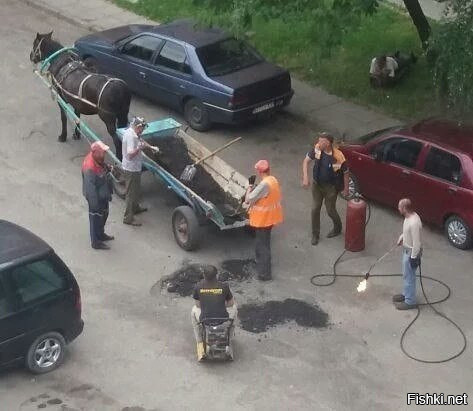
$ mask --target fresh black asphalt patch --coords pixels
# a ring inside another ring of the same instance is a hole
[[[328,324],[328,314],[322,310],[316,305],[312,305],[300,300],[290,298],[283,301],[268,301],[263,303],[253,304],[245,304],[238,307],[238,316],[241,327],[248,332],[257,333],[261,333],[266,331],[270,328],[280,324],[284,324],[294,320],[301,327],[320,328],[325,328]]]
[[[204,264],[187,264],[175,271],[161,280],[160,284],[162,288],[166,288],[167,292],[175,293],[183,297],[192,295],[195,286],[199,281],[203,279],[203,272],[212,266]],[[239,282],[247,280],[251,278],[253,273],[252,268],[254,261],[249,259],[245,260],[240,260],[235,259],[222,262],[221,267],[218,273],[218,280],[225,282]]]

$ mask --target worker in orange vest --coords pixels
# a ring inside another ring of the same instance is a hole
[[[255,164],[255,168],[261,181],[258,185],[254,186],[254,179],[251,181],[246,193],[245,202],[249,209],[249,224],[255,230],[256,236],[256,247],[255,251],[256,261],[256,267],[259,280],[264,281],[271,280],[271,251],[270,247],[271,231],[273,227],[283,221],[283,212],[281,202],[281,193],[278,181],[275,177],[270,175],[270,168],[268,160],[260,160]]]

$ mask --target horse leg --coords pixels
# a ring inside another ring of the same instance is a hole
[[[112,138],[115,148],[115,154],[117,158],[121,161],[122,161],[122,143],[120,139],[118,137],[116,131],[117,130],[116,123],[116,118],[111,116],[107,116],[106,118],[102,118],[106,125],[108,133],[109,133]]]
[[[58,104],[59,105],[61,118],[62,129],[61,133],[58,137],[58,141],[61,142],[65,142],[67,138],[67,119],[66,114],[61,106]]]
[[[76,124],[75,131],[73,137],[73,139],[78,140],[81,138],[80,129],[80,125],[78,124]],[[80,114],[81,114],[79,110],[75,109],[74,110],[75,114],[80,120]]]
[[[126,112],[120,113],[117,116],[117,127],[119,128],[123,128],[127,127],[128,123],[129,123],[128,118],[128,109]]]

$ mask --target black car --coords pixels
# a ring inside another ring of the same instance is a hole
[[[48,244],[27,230],[8,221],[0,220],[0,368],[23,361],[33,373],[43,373],[51,371],[61,364],[64,357],[66,344],[72,341],[82,332],[84,324],[81,318],[81,299],[79,287],[72,273]]]
[[[232,124],[242,123],[257,117],[265,116],[289,104],[294,92],[291,87],[291,77],[287,70],[266,61],[258,52],[245,42],[232,36],[220,29],[199,27],[191,20],[179,20],[172,23],[157,26],[147,25],[133,25],[123,26],[88,35],[77,40],[74,45],[89,68],[118,77],[126,81],[134,92],[183,112],[186,119],[193,128],[200,131],[208,130],[213,122]]]

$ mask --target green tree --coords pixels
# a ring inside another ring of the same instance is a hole
[[[463,115],[473,112],[473,0],[451,0],[451,17],[444,18],[440,26],[432,36],[430,48],[431,53],[434,57],[433,62],[434,82],[440,96],[449,108]]]

